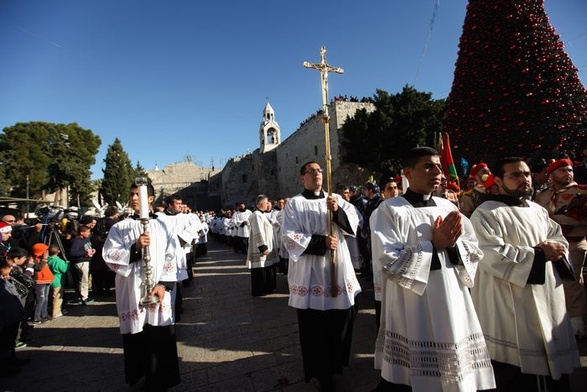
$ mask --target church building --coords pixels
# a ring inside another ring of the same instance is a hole
[[[322,167],[326,168],[323,115],[320,111],[304,121],[300,127],[285,140],[281,141],[281,131],[276,119],[274,108],[267,102],[262,113],[262,118],[259,129],[259,148],[252,152],[230,159],[221,171],[210,178],[209,191],[219,196],[223,208],[233,208],[236,202],[242,202],[252,206],[257,195],[265,194],[271,199],[278,197],[290,197],[300,192],[302,187],[299,171],[302,164],[313,160],[319,162]],[[367,181],[369,174],[360,168],[353,165],[342,164],[341,149],[341,128],[346,120],[354,115],[357,110],[364,109],[370,112],[375,110],[374,104],[369,103],[332,100],[329,106],[332,178],[333,193],[338,183],[351,184],[361,184]],[[323,183],[326,190],[326,176]]]

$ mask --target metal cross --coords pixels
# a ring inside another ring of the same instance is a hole
[[[329,123],[330,119],[328,113],[328,73],[332,72],[341,74],[345,71],[341,68],[333,67],[326,63],[326,49],[323,45],[320,49],[321,63],[310,63],[306,61],[303,63],[304,67],[316,69],[320,71],[323,109],[323,116],[322,120],[324,125],[325,151],[327,190],[329,196],[332,196],[332,172],[331,163],[332,159],[330,147],[330,138]],[[337,296],[338,290],[336,276],[334,251],[330,251],[330,263],[331,293],[332,297]],[[329,211],[329,235],[332,236],[333,234],[332,211]]]

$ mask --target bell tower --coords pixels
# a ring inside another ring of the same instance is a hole
[[[262,153],[267,152],[272,150],[280,144],[281,140],[280,132],[280,128],[275,119],[275,115],[274,111],[268,101],[263,111],[263,117],[262,121],[260,125],[260,152]]]

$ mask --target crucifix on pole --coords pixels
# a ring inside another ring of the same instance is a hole
[[[328,195],[332,196],[332,172],[331,163],[332,159],[330,147],[330,139],[328,103],[328,73],[331,72],[342,74],[344,69],[330,66],[326,61],[326,49],[323,45],[320,49],[321,63],[310,63],[306,61],[302,65],[307,68],[312,68],[320,71],[321,81],[322,102],[323,106],[322,110],[323,114],[322,121],[324,125],[325,153],[326,168],[327,190]],[[331,294],[334,298],[338,293],[335,267],[336,267],[334,251],[330,250],[330,266]],[[332,211],[329,211],[329,236],[333,235]]]

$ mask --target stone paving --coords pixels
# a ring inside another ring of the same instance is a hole
[[[275,294],[264,297],[251,297],[250,292],[250,275],[244,264],[244,255],[235,253],[225,245],[210,241],[208,255],[197,262],[194,281],[184,292],[184,312],[177,326],[177,333],[182,383],[171,391],[242,391],[261,392],[266,391],[311,392],[320,390],[315,382],[305,383],[303,379],[295,310],[287,306],[287,282],[285,276],[278,275],[278,288]],[[31,363],[24,368],[20,374],[11,378],[0,378],[0,391],[130,391],[124,382],[122,349],[115,309],[114,297],[98,298],[92,305],[68,307],[68,315],[35,327],[32,333],[34,339],[28,346],[17,351],[19,358],[31,358]],[[372,283],[360,278],[363,291],[358,297],[359,311],[355,325],[351,363],[342,376],[335,376],[336,390],[342,392],[368,392],[375,387],[379,377],[373,366],[375,330]],[[581,341],[582,367],[574,373],[572,379],[573,392],[584,391],[587,384],[587,341]]]

